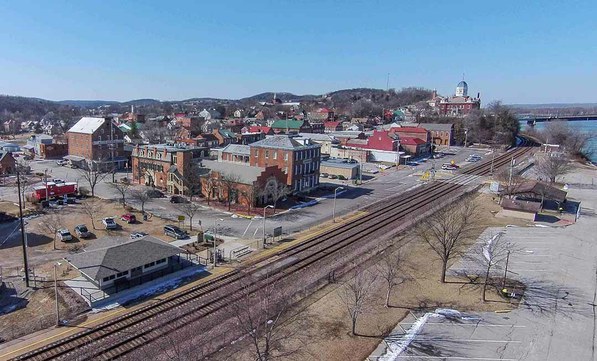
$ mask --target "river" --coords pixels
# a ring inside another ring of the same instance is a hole
[[[576,131],[582,132],[586,132],[592,134],[593,136],[588,142],[585,148],[588,156],[592,163],[597,164],[597,121],[593,120],[587,121],[566,121],[569,127]],[[540,131],[550,122],[537,122],[534,128],[539,131]],[[525,130],[525,129],[530,126],[526,124],[526,121],[521,121],[521,130]]]

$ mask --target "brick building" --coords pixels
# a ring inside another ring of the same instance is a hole
[[[113,123],[112,118],[83,117],[66,133],[68,148],[68,154],[65,158],[74,164],[80,167],[86,167],[91,166],[105,168],[112,168],[121,169],[125,167],[127,159],[124,153],[124,133]]]
[[[201,178],[201,189],[202,193],[206,198],[224,201],[228,201],[230,196],[230,204],[239,204],[248,208],[267,203],[267,193],[262,191],[267,187],[269,182],[275,182],[275,184],[284,184],[286,181],[286,176],[279,167],[273,165],[265,167],[252,166],[248,164],[233,164],[233,163],[203,160],[202,167],[209,172],[201,172],[208,175]],[[230,183],[230,187],[227,186],[226,177],[234,181]],[[212,182],[212,186],[208,186],[208,181]]]
[[[190,194],[191,188],[197,184],[193,167],[193,160],[205,156],[206,150],[203,148],[191,147],[181,144],[174,145],[160,144],[153,145],[137,145],[133,148],[131,156],[133,176],[133,182],[158,188],[172,194]]]
[[[253,166],[264,167],[274,165],[281,169],[287,175],[286,183],[293,192],[301,192],[310,190],[319,186],[319,173],[321,154],[321,145],[316,144],[309,139],[284,135],[276,135],[254,143],[250,144],[250,159],[249,164]]]
[[[442,115],[456,116],[465,115],[476,109],[480,109],[481,99],[480,101],[479,93],[476,98],[468,96],[468,84],[464,81],[462,81],[457,85],[455,95],[447,98],[440,98],[435,101],[435,106],[439,114]]]
[[[425,123],[421,123],[417,126],[427,130],[430,132],[431,142],[436,145],[445,145],[449,146],[454,144],[454,124],[445,124]]]

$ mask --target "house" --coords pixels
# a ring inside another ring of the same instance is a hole
[[[332,156],[338,153],[347,153],[343,148],[347,148],[357,151],[355,152],[348,152],[348,159],[357,159],[360,161],[379,161],[395,163],[399,162],[399,155],[401,154],[399,150],[399,138],[397,134],[387,130],[374,130],[372,134],[365,139],[348,139],[343,146],[338,148],[337,152],[333,152]]]
[[[264,133],[260,132],[241,132],[243,133],[237,135],[237,143],[245,145],[250,144],[260,140],[265,139],[266,135]],[[243,129],[244,131],[248,128],[244,127]]]
[[[100,167],[106,169],[123,169],[128,159],[125,156],[123,147],[124,143],[124,133],[113,122],[112,118],[86,117],[82,117],[76,124],[72,126],[66,134],[68,146],[68,155],[64,158],[80,167]]]
[[[327,133],[331,133],[344,130],[343,129],[342,122],[338,121],[328,121],[323,123],[324,125],[324,132]]]
[[[70,254],[65,258],[67,262],[79,271],[81,275],[100,289],[105,291],[111,289],[124,288],[132,284],[136,285],[154,278],[148,275],[156,276],[159,271],[161,275],[173,272],[181,268],[180,254],[186,252],[181,249],[152,236],[145,237],[132,241],[125,238],[105,237],[94,241],[94,243],[111,245],[92,249],[88,249],[84,252]]]
[[[221,129],[215,129],[212,134],[218,139],[218,146],[222,147],[232,143],[235,143],[237,138],[236,136],[237,135],[232,132],[224,128],[219,128]]]
[[[222,162],[234,163],[249,164],[250,158],[250,147],[247,145],[235,144],[231,144],[218,151],[218,160]]]
[[[314,143],[321,145],[321,153],[329,155],[331,151],[332,146],[339,144],[339,141],[333,136],[329,134],[307,133],[299,133],[298,135],[302,138],[308,138]]]
[[[511,217],[535,221],[537,215],[541,210],[542,207],[541,202],[531,201],[503,198],[501,202],[502,210],[498,214],[498,216]]]
[[[331,110],[327,108],[321,108],[317,110],[312,112],[308,112],[307,115],[308,119],[314,121],[332,121],[336,118],[335,117],[334,111]]]
[[[350,161],[338,159],[329,159],[321,162],[320,173],[332,175],[346,179],[356,179],[359,174],[360,165],[356,160]]]
[[[203,133],[205,134],[198,135],[195,139],[197,140],[198,144],[208,148],[217,148],[219,145],[219,141],[217,137],[213,134],[209,133]]]
[[[422,139],[413,137],[404,136],[400,138],[400,146],[404,152],[415,157],[427,154],[429,150],[428,144]]]
[[[207,160],[201,162],[202,167],[210,171],[206,176],[201,178],[202,186],[202,193],[206,198],[213,199],[228,200],[233,204],[239,204],[245,207],[253,207],[259,204],[264,204],[268,202],[267,195],[262,191],[272,180],[279,184],[284,184],[286,181],[286,176],[279,167],[274,165],[265,167],[253,166],[246,164],[236,164],[228,162],[222,162]],[[210,187],[207,182],[213,182]]]
[[[278,120],[272,123],[271,127],[276,134],[281,133],[287,134],[292,133],[311,133],[312,129],[309,123],[305,121],[301,120],[291,119],[286,119],[282,120]]]
[[[1,151],[0,152],[0,175],[4,175],[13,174],[16,170],[16,162],[11,152]]]
[[[260,132],[266,135],[274,135],[274,132],[272,128],[271,127],[263,126],[249,126],[247,130],[247,132],[251,133]]]
[[[429,123],[419,123],[417,127],[423,128],[430,132],[431,142],[436,145],[442,145],[449,146],[454,144],[454,124],[449,123],[445,124]]]
[[[196,183],[193,171],[193,160],[205,156],[207,152],[204,148],[193,147],[182,144],[154,144],[150,145],[137,145],[133,148],[131,156],[132,165],[133,181],[137,183],[158,188],[171,194],[191,194]]]

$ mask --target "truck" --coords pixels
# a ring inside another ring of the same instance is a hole
[[[46,200],[46,191],[49,193],[47,198],[51,199],[59,197],[70,196],[75,196],[78,190],[76,182],[66,182],[62,183],[48,182],[47,183],[34,187],[31,194],[32,198],[38,201]]]

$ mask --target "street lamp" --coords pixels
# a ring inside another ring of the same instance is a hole
[[[467,146],[467,140],[468,130],[466,127],[464,130],[465,135],[464,148],[468,147]]]
[[[216,267],[217,263],[217,229],[220,225],[216,219],[214,226],[214,237],[213,244],[214,242],[213,253],[213,260],[214,268]],[[219,221],[223,221],[223,219],[219,219]]]
[[[337,187],[336,189],[335,187],[334,194],[333,211],[333,223],[335,223],[335,212],[336,204],[337,192],[338,190],[342,190],[345,188],[343,187]]]
[[[274,208],[274,206],[270,205],[268,205],[264,207],[263,212],[263,245],[265,249],[266,241],[266,235],[265,231],[266,223],[266,209],[269,208]]]
[[[53,264],[54,272],[54,281],[55,297],[56,317],[56,326],[60,326],[60,322],[59,305],[58,298],[57,277],[57,266],[61,265],[60,261]]]

